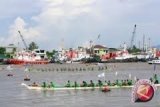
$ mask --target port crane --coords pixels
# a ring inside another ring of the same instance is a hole
[[[135,23],[134,28],[132,34],[130,47],[132,50],[134,43],[134,42],[136,31],[136,27],[137,25]]]
[[[18,33],[19,33],[21,38],[26,50],[28,50],[28,47],[23,37],[23,36],[19,30]]]

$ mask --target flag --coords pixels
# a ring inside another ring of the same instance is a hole
[[[6,69],[10,71],[13,70],[13,69],[9,64]]]
[[[137,81],[137,77],[135,75],[134,80]]]
[[[105,77],[105,73],[102,73],[97,76],[99,77]]]
[[[115,76],[119,75],[118,74],[118,72],[115,72]]]
[[[98,40],[100,37],[100,33],[97,38]]]
[[[24,68],[26,69],[23,71],[28,72],[29,71],[28,68]]]
[[[129,78],[130,80],[132,76],[130,75],[132,74],[129,74]]]

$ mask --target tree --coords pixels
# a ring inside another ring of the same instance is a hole
[[[36,43],[35,42],[31,42],[29,45],[29,50],[31,50],[31,51],[35,49],[38,49],[38,47]]]
[[[129,53],[137,53],[142,51],[134,45],[133,46],[132,50],[130,47],[128,50]]]
[[[6,53],[6,49],[2,47],[0,47],[0,54],[5,54]]]
[[[46,53],[48,58],[49,58],[49,59],[53,57],[53,54],[54,56],[57,51],[56,50],[52,50],[52,52],[47,51]]]

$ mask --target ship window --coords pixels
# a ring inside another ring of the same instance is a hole
[[[36,53],[39,53],[39,51],[36,51]]]
[[[41,53],[44,53],[44,50],[40,50]]]
[[[45,56],[41,56],[42,60],[44,57]]]

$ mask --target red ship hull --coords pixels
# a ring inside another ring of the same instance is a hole
[[[6,61],[8,62],[6,63],[11,64],[17,64],[15,65],[24,64],[48,64],[50,62],[46,60],[42,60],[32,61],[27,61],[14,59],[10,59]]]

